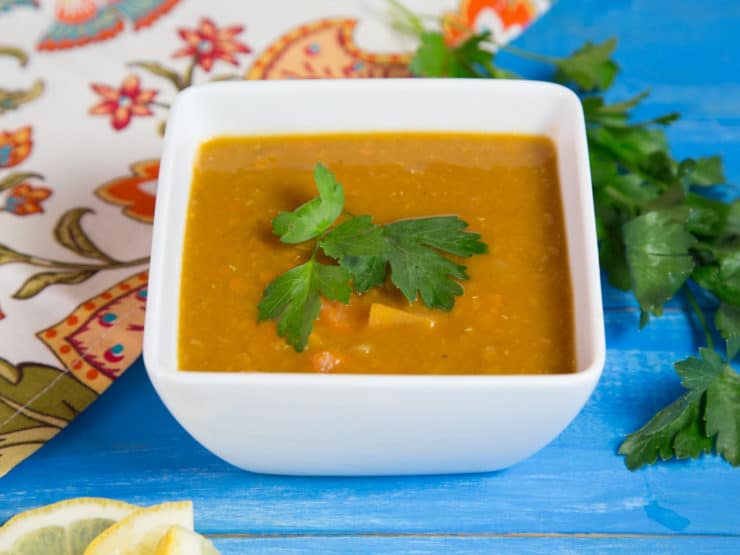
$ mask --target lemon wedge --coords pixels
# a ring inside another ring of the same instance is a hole
[[[155,555],[159,545],[171,526],[179,526],[189,530],[193,530],[193,509],[191,501],[166,503],[135,511],[106,530],[93,540],[84,552],[84,555]]]
[[[82,555],[86,547],[102,532],[134,512],[138,507],[123,502],[97,498],[77,498],[56,503],[16,515],[0,528],[0,553],[5,555],[46,554],[53,555]]]
[[[202,536],[185,528],[178,526],[172,526],[167,531],[165,535],[160,542],[155,555],[220,555],[220,553],[211,542]]]

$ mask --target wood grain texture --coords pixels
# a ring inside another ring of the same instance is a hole
[[[176,424],[156,396],[139,362],[70,427],[0,482],[0,521],[30,507],[77,495],[107,496],[145,505],[181,497],[195,500],[197,529],[210,534],[256,534],[264,537],[218,537],[217,543],[224,553],[368,553],[516,552],[523,553],[740,553],[740,472],[713,456],[690,462],[674,462],[630,473],[615,452],[621,440],[681,391],[672,363],[695,351],[699,340],[679,301],[672,302],[665,315],[640,332],[635,299],[607,287],[604,294],[608,348],[607,365],[601,382],[583,412],[554,442],[527,461],[503,472],[477,475],[363,479],[295,478],[249,474],[228,466],[199,446]],[[549,54],[564,54],[588,39],[599,40],[612,35],[620,38],[618,58],[624,70],[613,96],[622,97],[650,87],[654,93],[640,114],[645,117],[676,109],[685,115],[669,134],[678,156],[724,153],[730,180],[740,184],[740,50],[734,47],[740,25],[740,2],[722,2],[710,7],[688,0],[562,0],[517,43],[521,47]],[[545,75],[541,67],[517,61],[514,67],[528,75]],[[603,537],[572,537],[576,534],[607,534]]]
[[[344,554],[372,553],[425,555],[429,554],[452,553],[480,554],[505,553],[564,555],[579,555],[621,553],[648,553],[652,555],[673,555],[680,553],[724,554],[737,552],[740,547],[740,539],[729,537],[680,537],[602,538],[544,537],[454,537],[446,536],[424,537],[377,537],[367,536],[333,537],[309,537],[229,539],[216,539],[215,543],[224,555],[234,555],[248,553],[254,555],[296,555],[305,553]]]

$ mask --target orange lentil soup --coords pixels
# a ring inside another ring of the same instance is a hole
[[[573,372],[575,368],[574,330],[571,289],[554,145],[547,138],[511,135],[409,133],[374,133],[244,138],[218,138],[203,145],[195,167],[186,226],[179,329],[179,362],[182,369],[202,371],[230,371],[431,374],[537,374]],[[271,232],[271,221],[281,211],[291,211],[317,194],[311,173],[318,160],[326,165],[344,186],[348,214],[371,214],[377,224],[404,218],[455,214],[470,224],[469,230],[480,233],[490,252],[460,261],[467,266],[470,278],[451,312],[426,309],[420,301],[411,304],[390,284],[361,295],[353,294],[348,305],[324,301],[306,349],[299,354],[277,335],[275,321],[257,322],[257,306],[268,283],[282,273],[308,260],[312,243],[285,245]]]

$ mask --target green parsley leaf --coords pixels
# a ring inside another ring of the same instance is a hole
[[[706,434],[706,425],[703,418],[704,413],[703,408],[705,404],[705,398],[701,398],[698,402],[691,403],[690,408],[690,418],[685,426],[677,432],[673,439],[672,445],[673,449],[673,453],[677,459],[697,458],[704,454],[711,454],[713,445],[713,439]]]
[[[258,320],[278,319],[278,335],[283,338],[299,352],[305,349],[313,327],[313,322],[318,316],[321,306],[321,295],[328,299],[348,303],[351,293],[349,272],[344,268],[322,264],[313,259],[282,274],[269,284],[264,292],[262,300],[258,306]]]
[[[700,285],[704,288],[708,290],[720,300],[735,306],[740,306],[740,250],[735,249],[721,259],[719,263],[704,265],[697,267],[692,274],[692,278]]]
[[[725,234],[740,237],[740,199],[738,199],[729,204],[729,210],[726,223]]]
[[[420,44],[409,66],[410,71],[417,76],[432,77],[481,77],[475,66],[475,60],[483,57],[487,60],[492,59],[492,54],[480,48],[480,43],[488,38],[487,34],[477,35],[469,39],[458,48],[451,48],[447,46],[441,32],[425,31],[419,36]],[[466,56],[472,56],[471,60]]]
[[[341,214],[344,206],[344,193],[342,185],[337,181],[333,173],[328,170],[323,164],[317,163],[314,172],[314,179],[320,196],[307,202],[291,212],[281,212],[273,221],[273,232],[279,236],[282,242],[294,244],[302,242],[316,237],[330,227]]]
[[[450,311],[454,305],[454,297],[462,295],[463,289],[456,280],[468,280],[465,266],[454,262],[442,256],[437,250],[456,255],[466,257],[487,252],[487,246],[481,242],[479,234],[462,231],[468,224],[455,216],[437,217],[402,220],[383,226],[383,234],[389,242],[388,262],[391,268],[391,280],[403,293],[410,302],[415,301],[418,293],[427,307]]]
[[[740,465],[740,376],[729,365],[725,365],[721,373],[708,388],[706,394],[706,407],[705,412],[706,428],[708,436],[716,436],[715,448],[718,453],[734,466]]]
[[[673,216],[664,212],[652,211],[628,222],[624,227],[624,237],[627,261],[629,268],[633,290],[642,310],[659,316],[662,311],[662,305],[678,291],[690,275],[694,267],[694,262],[688,251],[696,241],[691,234],[687,232],[685,224],[675,221]]]
[[[319,245],[329,257],[336,259],[341,263],[345,257],[358,257],[387,256],[388,245],[382,233],[382,227],[372,224],[372,217],[367,214],[349,219],[330,231],[320,240]]]
[[[631,125],[629,122],[630,116],[629,111],[634,108],[649,95],[649,91],[644,91],[627,100],[609,105],[605,104],[604,98],[598,95],[588,96],[582,99],[582,104],[586,121],[591,125],[601,125],[611,127],[626,127]]]
[[[353,218],[341,224],[326,234],[319,244],[326,255],[338,261],[340,265],[349,271],[353,278],[353,289],[357,292],[364,292],[373,287],[381,285],[385,282],[388,252],[389,246],[381,227],[373,224],[371,216],[364,215]]]
[[[703,393],[723,370],[724,362],[720,355],[710,349],[703,348],[699,350],[702,358],[690,357],[682,361],[675,363],[674,367],[681,379],[682,385],[687,389],[693,392],[694,398],[696,398],[696,392]]]
[[[475,254],[482,254],[487,252],[487,246],[482,242],[480,234],[464,231],[468,224],[456,216],[438,216],[440,217],[417,218],[401,220],[385,225],[383,230],[385,236],[396,237],[440,250],[453,255],[464,257],[469,257]]]
[[[614,37],[600,44],[595,44],[588,42],[569,56],[555,61],[556,69],[555,80],[562,83],[575,83],[582,91],[604,90],[610,87],[619,69],[617,65],[611,58],[617,43]]]
[[[691,357],[674,365],[688,391],[678,399],[660,411],[644,426],[628,436],[619,449],[619,453],[626,456],[626,465],[632,470],[647,464],[653,464],[659,456],[663,461],[672,457],[681,458],[696,457],[704,453],[710,453],[713,442],[718,453],[736,467],[740,462],[740,376],[716,353],[709,349],[700,349],[702,359]]]
[[[643,178],[664,181],[666,177],[662,160],[669,159],[667,137],[662,129],[634,127],[598,127],[588,129],[589,146],[605,150],[613,161],[621,165],[624,169],[642,176]],[[656,163],[660,165],[656,169]]]
[[[697,236],[710,237],[717,237],[723,234],[725,230],[730,211],[730,206],[726,203],[711,199],[705,197],[694,193],[690,193],[684,197],[684,205],[688,207],[688,217],[687,226],[689,231]]]
[[[726,342],[728,360],[733,360],[740,350],[740,307],[731,305],[726,303],[721,303],[715,315],[715,324],[717,328]]]
[[[375,286],[381,286],[385,283],[387,274],[387,256],[347,256],[342,259],[342,266],[349,271],[353,278],[353,290],[358,293],[363,293]]]
[[[674,454],[673,447],[676,436],[679,432],[688,428],[696,418],[698,409],[696,402],[688,401],[688,395],[684,395],[658,412],[641,428],[628,436],[618,449],[618,453],[625,456],[625,464],[631,470],[635,470],[645,465],[656,463],[659,456],[663,461],[671,458]],[[682,441],[685,445],[689,440],[684,436]]]
[[[599,245],[600,266],[607,274],[608,281],[613,286],[625,292],[631,289],[631,281],[621,229],[621,222],[618,216],[614,215],[614,211],[604,207],[600,211],[603,216],[597,220],[597,234]]]
[[[445,258],[440,252],[462,257],[468,257],[486,252],[488,247],[480,241],[480,234],[464,231],[468,224],[455,216],[447,216],[401,220],[382,226],[372,225],[370,216],[359,216],[342,224],[322,238],[320,245],[327,255],[338,260],[341,266],[347,269],[354,278],[353,288],[357,291],[362,292],[385,281],[387,264],[391,264],[391,282],[400,289],[410,302],[414,302],[419,294],[427,307],[450,311],[454,304],[454,297],[462,294],[462,288],[456,280],[468,279],[464,266]]]
[[[694,186],[709,186],[722,184],[726,183],[726,178],[724,172],[722,158],[718,155],[709,157],[697,158],[693,160],[694,166],[686,179],[689,185]]]

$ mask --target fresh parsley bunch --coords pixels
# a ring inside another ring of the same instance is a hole
[[[586,120],[593,185],[601,267],[614,287],[633,292],[641,308],[640,327],[647,324],[651,316],[660,316],[665,303],[679,293],[685,296],[705,334],[707,347],[700,349],[701,358],[689,358],[674,365],[687,392],[655,415],[645,426],[627,437],[618,450],[631,470],[669,458],[693,458],[714,450],[734,466],[740,465],[740,375],[728,364],[740,351],[740,198],[728,203],[710,198],[704,192],[708,187],[727,184],[720,156],[678,160],[672,157],[664,128],[680,117],[674,113],[636,123],[630,113],[649,95],[647,91],[620,102],[608,104],[604,96],[620,70],[611,57],[617,45],[614,38],[599,44],[588,43],[565,58],[554,58],[494,44],[490,33],[462,29],[466,39],[451,45],[440,30],[426,28],[421,18],[394,0],[388,0],[397,12],[397,26],[416,35],[420,43],[409,66],[417,76],[481,78],[517,77],[494,64],[497,49],[554,66],[553,80],[573,88],[580,95]],[[717,300],[713,324],[726,341],[726,360],[715,349],[711,328],[691,289],[702,289]]]
[[[370,215],[347,216],[340,224],[336,223],[344,213],[344,188],[323,164],[318,163],[313,172],[319,195],[292,211],[280,213],[273,221],[273,231],[285,243],[294,244],[314,240],[314,248],[308,261],[283,273],[268,285],[258,308],[258,320],[277,320],[277,333],[299,352],[304,350],[321,307],[321,298],[348,303],[353,292],[360,293],[385,283],[389,272],[391,281],[411,303],[419,296],[426,307],[448,311],[454,307],[454,298],[464,293],[458,281],[468,279],[465,266],[448,258],[445,254],[466,257],[487,252],[487,245],[480,241],[480,234],[464,231],[469,225],[454,215],[400,220],[384,225],[374,224]],[[326,264],[316,259],[319,251],[338,264]]]

